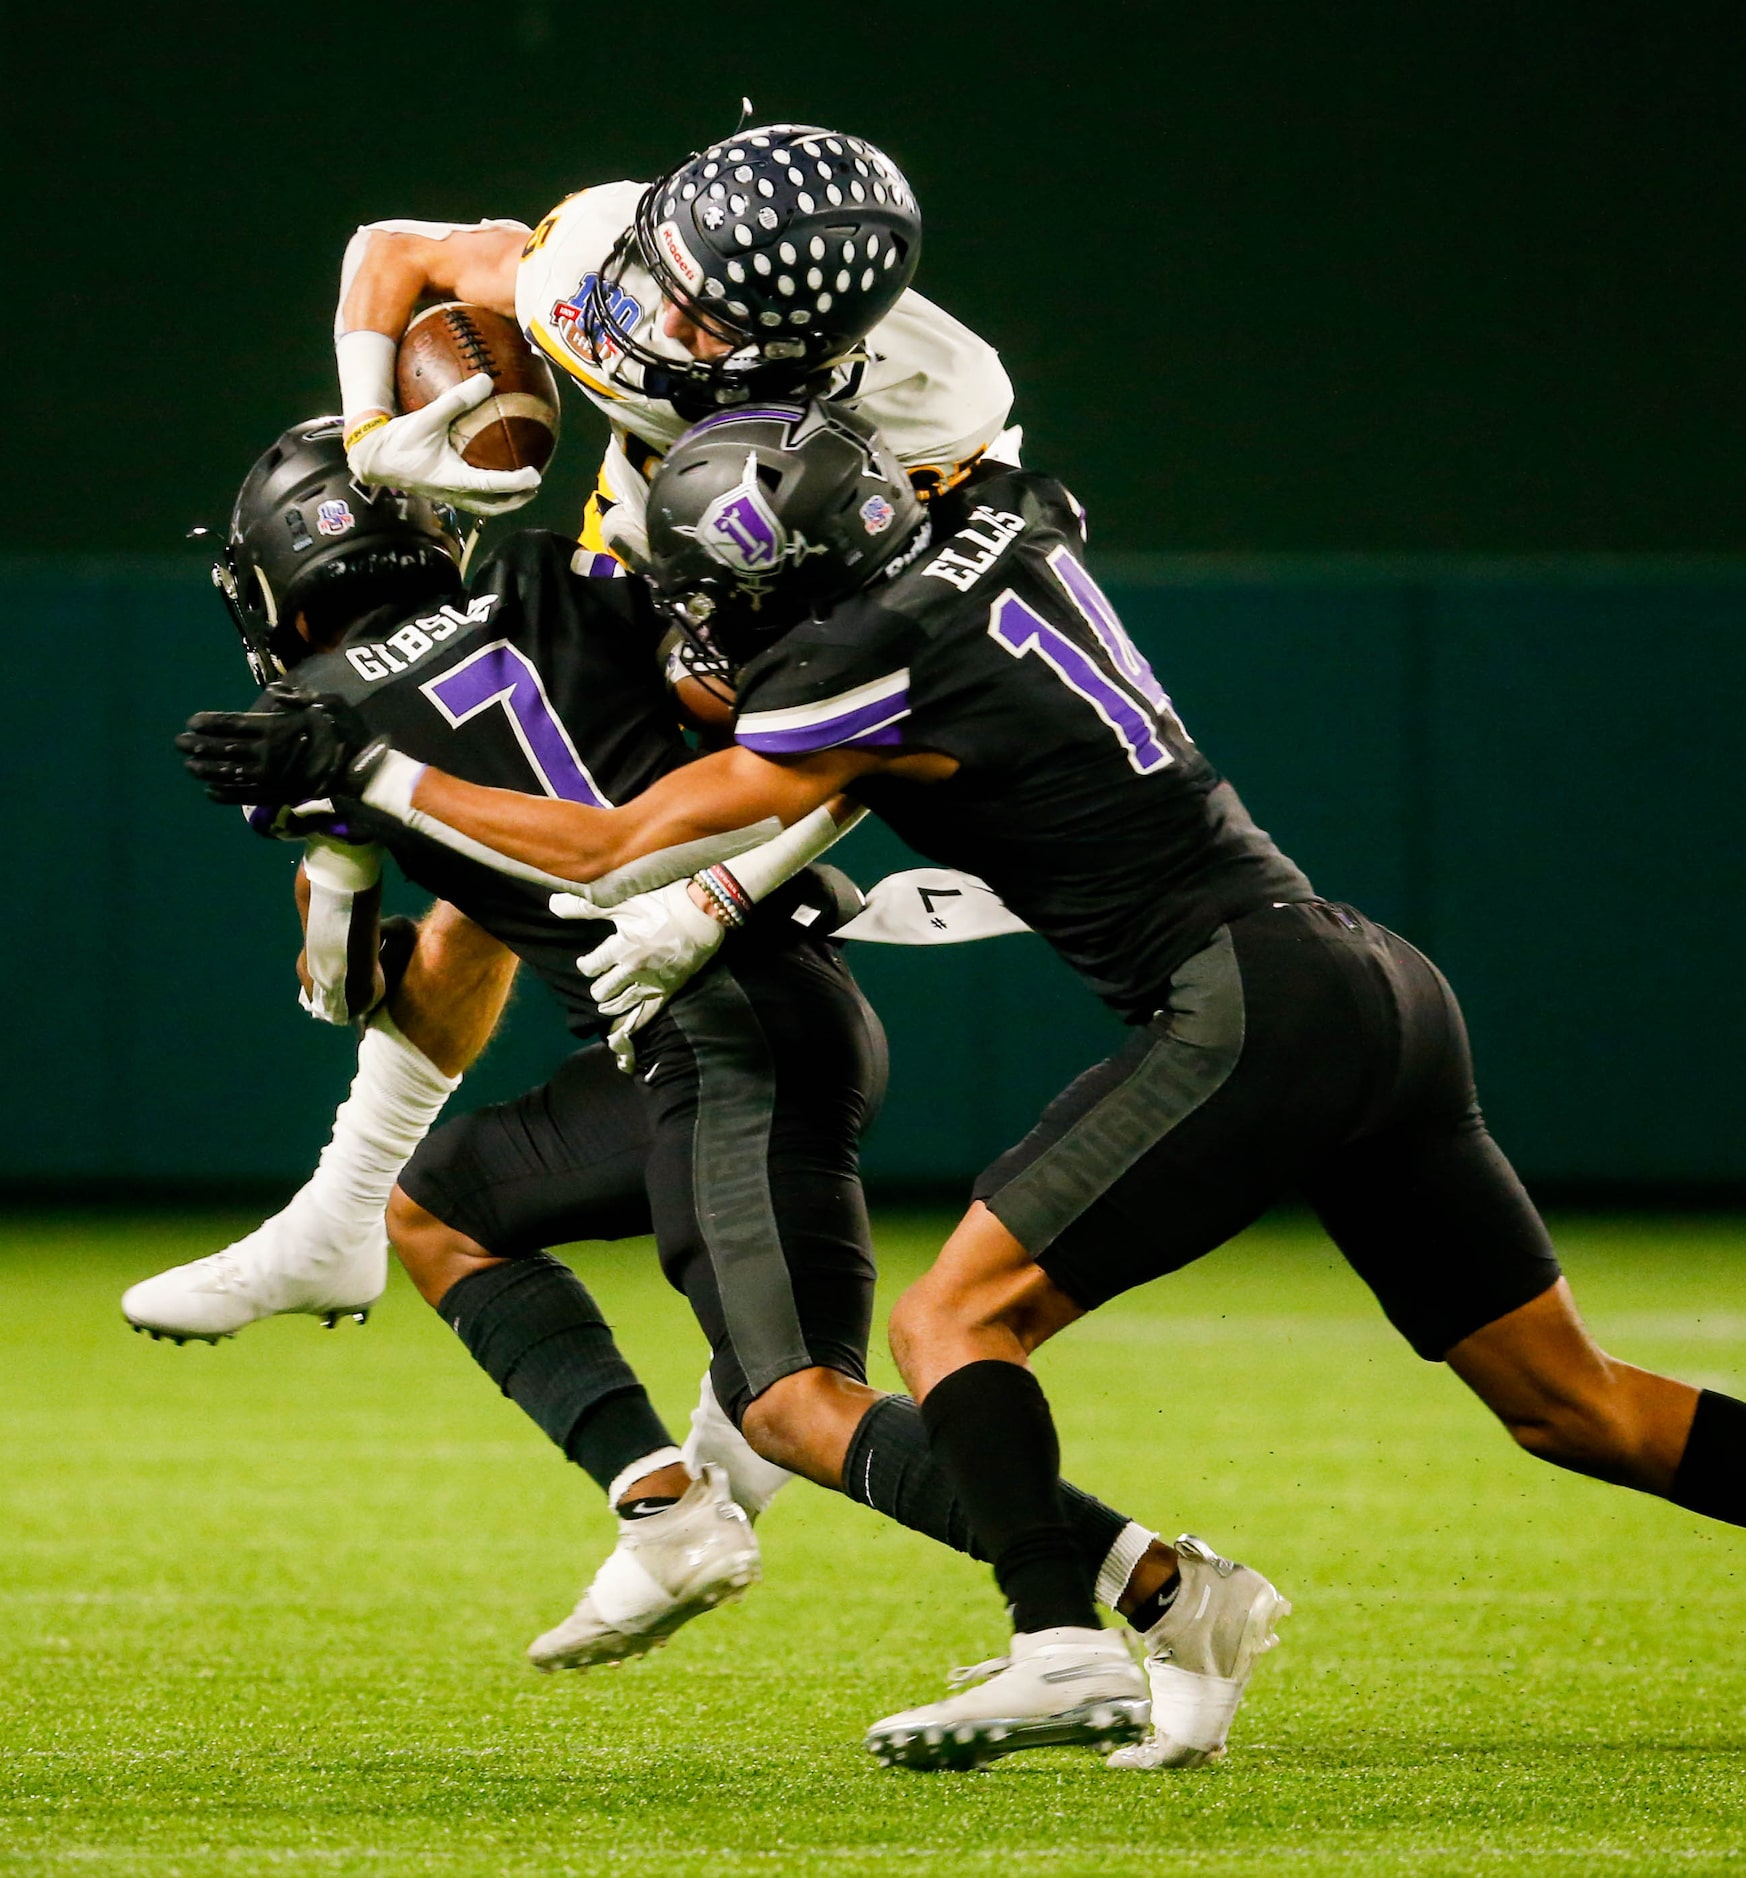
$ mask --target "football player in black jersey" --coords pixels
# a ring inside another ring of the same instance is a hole
[[[569,1618],[531,1647],[540,1667],[582,1666],[637,1655],[756,1575],[757,1547],[735,1498],[767,1481],[735,1431],[742,1423],[759,1453],[963,1550],[970,1535],[912,1404],[866,1387],[873,1265],[855,1142],[883,1087],[883,1035],[827,936],[843,898],[827,879],[798,870],[830,837],[830,811],[685,885],[697,863],[748,846],[744,833],[641,870],[660,890],[645,898],[698,975],[637,1033],[637,1076],[617,1071],[576,954],[605,933],[554,913],[549,900],[566,882],[528,867],[509,877],[441,826],[422,831],[360,803],[308,803],[268,822],[310,841],[307,953],[312,986],[364,1010],[377,992],[374,883],[381,854],[514,951],[554,991],[583,1047],[539,1090],[443,1126],[414,1153],[388,1203],[389,1234],[415,1283],[500,1387],[605,1488],[620,1520],[620,1543]],[[389,490],[368,501],[355,552],[324,563],[324,576],[271,618],[246,578],[234,581],[238,618],[261,672],[278,667],[336,699],[375,737],[500,791],[536,784],[551,797],[599,806],[632,798],[691,759],[654,653],[665,630],[642,583],[576,577],[569,542],[538,532],[510,537],[462,589],[443,512]],[[709,1339],[716,1425],[686,1465],[577,1278],[546,1247],[654,1231],[667,1277],[687,1297]],[[254,532],[362,499],[345,464],[337,420],[314,420],[286,433],[243,489],[234,524],[232,573],[255,568]],[[1106,1603],[1131,1610],[1155,1592],[1170,1564],[1154,1533],[1069,1487],[1062,1502]],[[620,911],[618,944],[639,930],[635,898]],[[271,778],[259,787],[224,799],[278,798]],[[310,759],[303,744],[277,773]]]
[[[296,767],[295,788],[340,787],[395,814],[436,817],[520,862],[591,880],[650,851],[773,815],[790,824],[848,788],[928,857],[978,873],[1136,1028],[1126,1048],[1076,1081],[977,1183],[973,1208],[892,1319],[892,1345],[1014,1614],[1013,1657],[980,1687],[876,1724],[867,1743],[882,1760],[936,1767],[1121,1725],[1121,1668],[1097,1627],[1089,1581],[1056,1502],[1057,1438],[1028,1354],[1105,1299],[1201,1257],[1291,1190],[1302,1193],[1416,1352],[1451,1366],[1531,1454],[1736,1524],[1746,1523],[1746,1404],[1614,1361],[1587,1336],[1538,1215],[1480,1118],[1459,1006],[1430,961],[1352,908],[1320,899],[1214,772],[1082,564],[1082,525],[1065,489],[1035,473],[989,471],[921,515],[887,453],[848,416],[778,407],[706,420],[671,454],[652,491],[653,576],[668,614],[739,664],[735,750],[703,758],[623,807],[606,811],[486,791],[373,746],[339,701],[304,700],[288,719],[226,724],[202,748],[217,774],[258,775],[319,723],[323,760]],[[1191,1764],[1219,1751],[1244,1683],[1283,1603],[1261,1576],[1188,1539],[1147,1611],[1154,1735],[1117,1765]]]

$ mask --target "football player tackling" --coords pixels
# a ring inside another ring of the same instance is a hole
[[[767,841],[751,830],[660,861],[651,879],[735,854],[694,884],[628,902],[604,958],[634,935],[668,936],[689,980],[670,1003],[639,995],[638,1074],[622,1076],[597,1036],[604,1023],[575,955],[605,934],[551,909],[552,879],[527,868],[510,878],[444,829],[424,834],[364,806],[305,803],[280,829],[308,842],[306,965],[313,997],[367,1001],[376,987],[376,880],[385,856],[527,962],[558,998],[583,1046],[540,1089],[442,1126],[411,1157],[389,1199],[389,1229],[414,1283],[496,1384],[609,1495],[620,1540],[571,1615],[531,1646],[540,1668],[577,1667],[635,1656],[753,1580],[759,1555],[747,1523],[792,1468],[961,1551],[972,1538],[913,1404],[866,1386],[874,1266],[855,1143],[884,1086],[883,1035],[828,936],[851,896],[803,868],[836,834],[832,808]],[[224,568],[258,669],[273,661],[344,697],[375,734],[482,783],[513,787],[536,779],[563,798],[598,804],[630,798],[689,757],[654,650],[664,630],[644,583],[577,577],[565,539],[533,531],[509,537],[463,587],[450,515],[419,497],[382,496],[306,589],[284,575],[287,513],[311,523],[328,503],[355,498],[335,418],[294,426],[262,458],[238,495]],[[712,1346],[709,1387],[686,1452],[675,1449],[590,1296],[550,1245],[649,1233]],[[1062,1499],[1101,1597],[1123,1613],[1142,1612],[1171,1565],[1153,1532],[1067,1486]],[[261,597],[261,573],[291,601],[269,629]]]
[[[651,574],[667,613],[739,665],[735,749],[703,758],[611,811],[482,789],[388,749],[336,699],[297,698],[281,713],[196,719],[190,742],[198,771],[232,789],[271,779],[273,800],[334,789],[417,827],[440,823],[547,872],[589,881],[659,849],[774,816],[792,825],[846,788],[930,858],[979,874],[1136,1028],[1126,1048],[1076,1081],[976,1184],[974,1205],[892,1320],[893,1349],[1013,1614],[1013,1648],[979,1686],[876,1723],[867,1744],[882,1760],[920,1767],[964,1764],[1060,1736],[1069,1714],[1085,1739],[1119,1734],[1126,1656],[1097,1625],[1090,1581],[1057,1501],[1058,1450],[1050,1411],[1027,1360],[1038,1346],[1108,1299],[1205,1255],[1290,1191],[1301,1192],[1416,1353],[1451,1367],[1535,1456],[1746,1525],[1746,1404],[1614,1360],[1587,1336],[1541,1220],[1480,1117],[1459,1006],[1430,961],[1352,908],[1322,900],[1207,763],[1081,561],[1082,533],[1071,497],[1044,476],[989,469],[922,513],[890,458],[851,416],[799,408],[714,417],[671,452],[651,493]],[[1155,1738],[1114,1758],[1129,1767],[1216,1751],[1280,1603],[1265,1579],[1186,1543],[1146,1633]],[[869,534],[902,534],[898,552],[867,553]]]
[[[864,140],[812,126],[757,127],[691,157],[651,185],[615,181],[571,195],[537,226],[499,219],[470,226],[391,220],[359,229],[346,250],[335,330],[348,466],[362,487],[381,484],[487,515],[531,500],[539,473],[476,471],[457,452],[449,427],[492,388],[482,375],[414,413],[393,414],[396,345],[421,301],[459,298],[509,314],[610,422],[611,441],[586,521],[577,571],[609,575],[645,552],[646,478],[693,418],[752,398],[810,389],[866,414],[894,443],[912,481],[928,492],[952,484],[1003,431],[1013,393],[994,349],[910,288],[922,241],[920,215],[908,184],[890,159]],[[357,1079],[314,1177],[282,1212],[233,1247],[136,1284],[122,1302],[133,1323],[177,1337],[224,1337],[279,1311],[361,1315],[381,1292],[387,1267],[382,1212],[396,1175],[497,1025],[516,969],[513,956],[444,901],[424,920],[406,973],[362,1040]],[[347,543],[312,523],[290,575]],[[351,1011],[312,1002],[314,1015],[346,1022]],[[698,694],[678,667],[675,684]]]

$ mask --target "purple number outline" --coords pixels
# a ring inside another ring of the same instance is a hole
[[[565,728],[551,706],[537,668],[508,640],[497,640],[479,649],[452,669],[419,687],[455,729],[494,706],[502,705],[534,773],[548,796],[596,807],[612,806],[595,784]]]
[[[1018,659],[1034,651],[1074,693],[1089,703],[1125,748],[1130,766],[1139,774],[1148,774],[1174,763],[1173,753],[1160,741],[1142,706],[1124,689],[1101,671],[1090,656],[1057,627],[1043,618],[1013,590],[1007,588],[991,605],[987,631],[996,642]]]
[[[1111,604],[1080,561],[1066,545],[1059,545],[1049,553],[1047,563],[1052,573],[1105,648],[1120,671],[1161,716],[1180,726],[1172,701],[1157,680],[1149,664],[1130,637]]]

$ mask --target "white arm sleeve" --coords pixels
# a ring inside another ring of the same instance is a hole
[[[356,896],[373,888],[380,876],[383,855],[378,847],[343,843],[321,835],[308,839],[303,865],[310,893],[305,935],[305,963],[313,985],[301,1000],[310,1014],[325,1022],[344,1026],[363,1013],[347,1008],[346,990]]]
[[[845,821],[838,823],[826,806],[811,812],[775,838],[735,858],[730,871],[750,900],[760,901],[817,858],[866,816],[865,808],[856,807]]]
[[[362,795],[363,802],[435,841],[506,876],[544,887],[561,896],[600,896],[591,903],[602,906],[615,905],[637,893],[692,874],[700,868],[740,854],[766,840],[778,824],[771,817],[749,827],[663,849],[613,870],[591,885],[564,879],[500,852],[414,807],[411,799],[425,766],[399,751],[389,751],[370,776]]]

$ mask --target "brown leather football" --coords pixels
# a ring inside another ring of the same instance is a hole
[[[449,302],[428,308],[413,320],[399,344],[396,375],[401,411],[416,411],[456,385],[484,371],[491,376],[495,394],[453,423],[450,434],[457,450],[470,466],[487,470],[544,469],[555,450],[560,398],[552,367],[527,342],[513,321],[492,309],[475,303]]]

